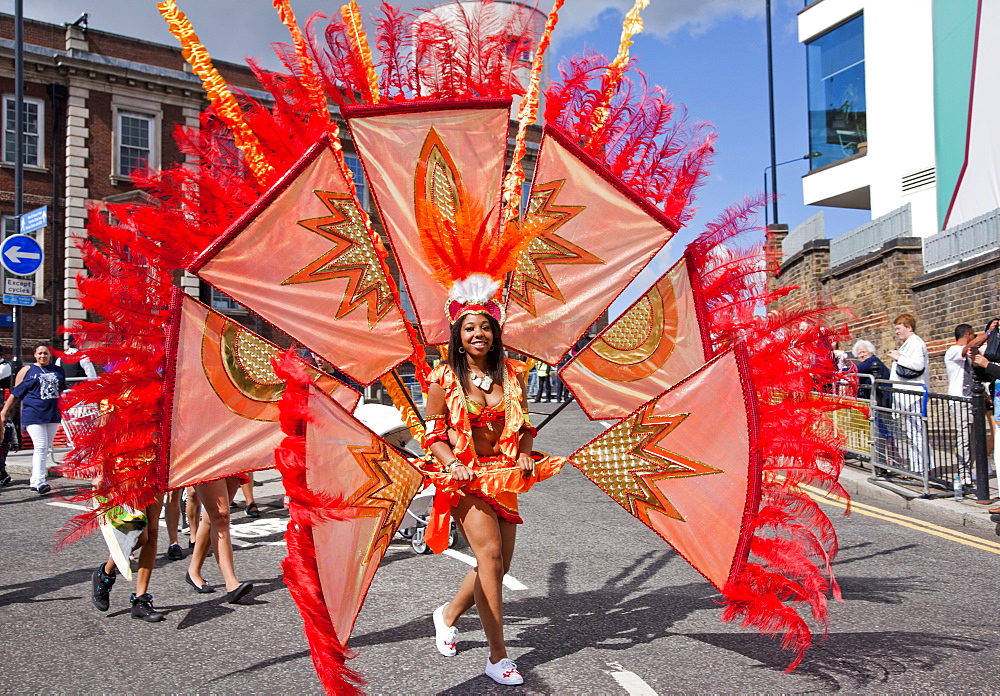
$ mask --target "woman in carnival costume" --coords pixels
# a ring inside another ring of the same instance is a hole
[[[525,680],[508,657],[503,635],[502,580],[511,562],[519,517],[516,492],[526,490],[532,483],[558,472],[565,460],[545,457],[536,462],[531,455],[535,431],[529,423],[523,363],[504,358],[501,305],[492,298],[500,284],[479,273],[453,286],[449,306],[451,328],[447,360],[432,371],[428,379],[426,448],[433,456],[438,489],[426,538],[434,551],[442,550],[442,535],[447,535],[451,513],[476,556],[477,566],[468,572],[454,598],[433,612],[437,651],[447,657],[456,655],[456,619],[475,604],[489,645],[485,674],[500,684],[515,685]]]

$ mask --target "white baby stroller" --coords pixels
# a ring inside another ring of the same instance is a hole
[[[422,449],[412,437],[408,426],[404,423],[398,410],[391,406],[376,404],[361,404],[356,408],[354,416],[369,428],[378,434],[410,461],[419,460],[423,455]],[[431,484],[416,494],[405,513],[404,519],[397,533],[401,538],[409,540],[414,552],[420,554],[432,553],[424,540],[424,536],[435,493],[435,486]],[[452,520],[449,532],[448,547],[452,547],[458,539],[456,523]]]

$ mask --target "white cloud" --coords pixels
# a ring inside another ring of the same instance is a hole
[[[190,18],[201,39],[213,57],[241,63],[247,55],[265,59],[271,55],[269,44],[275,41],[287,41],[287,34],[269,0],[178,0],[178,5]],[[27,17],[57,24],[73,22],[84,11],[89,13],[90,26],[95,29],[172,45],[176,43],[158,14],[153,0],[47,0],[43,3],[26,3],[25,13]],[[662,38],[682,29],[701,34],[719,21],[731,17],[757,17],[763,15],[763,3],[758,0],[653,0],[642,15],[646,33]],[[565,38],[594,29],[601,13],[613,11],[623,16],[632,5],[632,0],[567,0],[560,14],[559,34]],[[292,0],[300,25],[316,11],[335,14],[342,3],[336,0]],[[433,0],[403,0],[398,4],[407,9],[434,5]],[[362,10],[366,17],[377,11],[378,3],[374,0],[361,0]],[[538,7],[547,13],[552,0],[541,0]]]

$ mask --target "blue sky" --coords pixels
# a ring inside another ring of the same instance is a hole
[[[686,105],[691,120],[710,122],[719,133],[715,162],[709,179],[698,195],[699,214],[643,276],[647,285],[679,255],[682,247],[729,204],[763,191],[764,168],[769,164],[768,116],[764,0],[654,0],[643,14],[647,30],[637,38],[631,52],[651,83],[663,85],[677,103]],[[214,58],[240,62],[247,56],[267,56],[271,41],[287,41],[287,36],[268,0],[178,0]],[[808,149],[804,46],[797,41],[796,14],[803,6],[802,0],[772,0],[778,162],[804,156]],[[60,24],[75,21],[83,8],[90,13],[90,27],[168,44],[175,42],[156,11],[154,0],[50,0],[35,2],[25,2],[26,16]],[[612,55],[617,49],[622,18],[632,0],[566,0],[554,49],[557,55],[577,54],[585,48]],[[820,209],[802,204],[800,177],[809,170],[804,160],[779,167],[779,221],[794,227]],[[869,212],[825,208],[827,236],[836,236],[870,220]],[[341,2],[292,0],[301,23],[316,10],[334,14]],[[361,0],[366,16],[377,6],[375,0]],[[426,6],[434,2],[406,0],[402,4]],[[540,7],[546,11],[550,2],[542,1]]]
[[[762,0],[757,3],[761,12],[748,16],[735,11],[715,20],[709,27],[688,24],[664,36],[647,33],[638,37],[631,52],[650,81],[664,86],[676,102],[685,104],[692,120],[704,120],[714,125],[719,135],[715,162],[709,179],[698,195],[699,215],[676,240],[685,243],[730,203],[763,191],[764,170],[770,163],[768,121],[766,35]],[[797,40],[796,13],[803,6],[801,0],[773,0],[772,19],[776,105],[776,154],[778,163],[808,154],[805,49]],[[800,177],[809,171],[807,160],[778,167],[779,221],[793,227],[821,209],[802,204]],[[588,31],[561,43],[560,52],[575,52],[585,47],[607,53],[616,51],[622,15],[616,10],[607,10],[598,15],[596,24]],[[871,219],[867,211],[824,208],[829,237],[849,230]]]

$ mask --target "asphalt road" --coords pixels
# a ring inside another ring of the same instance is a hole
[[[845,518],[831,505],[843,548],[835,566],[845,602],[830,604],[830,635],[819,639],[797,671],[784,673],[790,656],[776,641],[722,622],[714,589],[654,535],[572,468],[521,497],[524,518],[511,575],[525,589],[508,589],[504,597],[509,650],[526,677],[525,692],[627,694],[691,692],[833,692],[996,691],[998,648],[997,578],[1000,573],[1000,538],[981,531],[929,527],[920,521],[868,512]],[[54,555],[51,532],[76,512],[54,497],[43,498],[29,492],[23,476],[0,492],[0,693],[193,692],[234,693],[320,692],[296,609],[280,579],[285,511],[267,505],[280,499],[280,486],[272,474],[265,485],[257,489],[265,517],[250,521],[240,511],[233,516],[238,574],[256,585],[248,606],[226,606],[220,595],[197,595],[184,582],[185,562],[159,561],[150,590],[168,620],[153,625],[129,617],[127,581],[119,579],[106,615],[90,604],[90,573],[107,553],[96,535]],[[508,691],[481,675],[487,647],[474,611],[459,621],[458,657],[444,659],[434,649],[430,612],[449,598],[467,567],[458,555],[418,556],[401,540],[387,552],[350,641],[357,655],[350,663],[367,677],[369,693],[490,693]],[[543,431],[537,446],[564,455],[601,432],[601,425],[587,422],[574,404]],[[221,582],[217,569],[206,564],[207,581]],[[65,493],[71,482],[55,480],[55,490]]]

